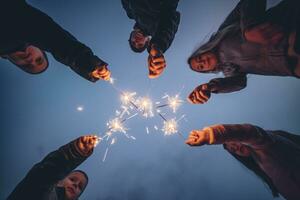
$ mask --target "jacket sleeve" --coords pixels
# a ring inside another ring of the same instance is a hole
[[[96,56],[93,53],[91,49],[82,43],[78,41],[75,37],[65,30],[54,21],[49,16],[37,9],[29,5],[26,6],[27,12],[27,20],[30,21],[31,26],[28,29],[28,37],[31,41],[30,42],[43,49],[50,52],[58,62],[62,63],[70,67],[74,71],[81,76],[90,81],[95,82],[97,79],[92,78],[90,75],[91,72],[95,70],[97,66],[105,65],[106,63]]]
[[[246,29],[254,26],[260,23],[264,20],[265,16],[266,8],[266,0],[241,0],[233,10],[226,18],[219,28],[219,30],[221,30],[226,27],[233,24],[238,23],[239,23],[241,28],[242,32]]]
[[[212,93],[230,93],[236,91],[238,91],[246,87],[247,83],[247,76],[244,74],[239,74],[241,75],[230,76],[232,77],[218,78],[212,79],[209,83],[212,89],[211,90]]]
[[[81,155],[77,149],[76,144],[77,140],[75,140],[70,143],[63,146],[57,150],[50,153],[40,162],[34,165],[32,169],[28,173],[25,177],[17,186],[8,198],[9,200],[20,199],[33,199],[33,197],[36,199],[42,199],[41,197],[45,196],[59,180],[61,180],[84,161],[88,157],[92,154],[92,151],[86,155]]]
[[[162,9],[159,23],[155,34],[151,40],[151,44],[155,45],[156,47],[164,53],[170,46],[174,39],[176,32],[177,32],[180,21],[180,13],[176,11],[178,0],[166,0],[162,6]]]
[[[129,0],[121,0],[122,6],[124,10],[125,10],[127,15],[130,19],[134,19],[134,16],[131,9],[129,7]]]
[[[252,124],[225,124],[221,125],[216,125],[204,128],[203,130],[209,132],[210,138],[210,144],[223,144],[227,142],[237,142],[246,144],[253,147],[253,148],[258,147],[258,148],[268,144],[273,141],[272,138],[266,131],[259,127],[251,125]]]

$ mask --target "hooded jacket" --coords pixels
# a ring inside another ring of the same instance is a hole
[[[77,139],[61,147],[57,150],[52,152],[45,157],[42,161],[34,165],[24,178],[16,187],[7,199],[10,200],[24,200],[22,199],[31,200],[65,200],[65,188],[55,186],[57,182],[63,179],[92,154],[92,150],[87,156],[82,156],[77,149]]]
[[[265,130],[259,127],[248,124],[225,124],[223,125],[216,125],[205,128],[204,130],[208,130],[214,135],[214,139],[211,144],[239,143],[249,146],[253,151],[251,155],[260,168],[270,179],[281,195],[282,194],[287,200],[296,200],[300,199],[300,136],[283,131],[277,131]]]
[[[180,13],[176,10],[179,0],[122,0],[122,4],[129,18],[135,20],[135,27],[139,28],[147,35],[152,36],[151,43],[155,45],[159,49],[164,52],[169,48],[173,40],[178,29],[179,24],[180,20]]]
[[[208,52],[213,52],[217,56],[219,63],[215,72],[223,72],[225,78],[220,78],[212,79],[211,82],[214,86],[213,93],[226,93],[240,90],[246,87],[247,79],[246,74],[253,74],[283,76],[291,76],[297,77],[294,72],[294,60],[288,57],[287,53],[288,43],[288,37],[285,37],[279,44],[271,46],[265,46],[246,41],[243,35],[246,29],[254,27],[264,22],[269,22],[277,24],[284,28],[284,32],[288,34],[299,26],[299,16],[300,10],[299,1],[295,0],[284,0],[276,6],[266,11],[266,0],[241,0],[230,14],[226,18],[217,31],[210,39],[193,53],[190,58]]]
[[[27,4],[25,0],[6,0],[1,3],[0,12],[1,24],[0,51],[0,55],[4,55],[12,53],[16,51],[24,49],[29,44],[37,47],[44,51],[50,52],[56,60],[68,66],[79,75],[88,80],[93,82],[97,80],[90,76],[90,73],[95,70],[97,66],[100,66],[106,63],[96,56],[95,56],[90,48],[78,41],[75,37],[60,26],[47,15],[39,10]]]

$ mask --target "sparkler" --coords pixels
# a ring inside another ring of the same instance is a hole
[[[153,111],[153,103],[150,98],[146,97],[142,97],[138,99],[137,98],[136,104],[138,108],[138,110],[142,112],[142,116],[147,117],[145,118],[152,117],[154,116]]]
[[[119,132],[126,133],[127,129],[128,130],[123,124],[123,119],[121,122],[120,118],[116,117],[118,118],[115,118],[109,121],[107,124],[109,131],[110,132]]]
[[[177,113],[176,112],[180,106],[181,106],[184,101],[180,99],[179,94],[178,94],[174,96],[173,97],[166,94],[166,95],[161,98],[163,99],[167,98],[167,103],[165,104],[156,106],[156,108],[160,108],[168,106],[172,109],[173,113]]]
[[[102,140],[106,138],[107,142],[110,138],[112,138],[106,150],[102,161],[105,162],[109,149],[109,147],[115,143],[116,139],[113,135],[118,132],[123,133],[128,139],[136,140],[136,138],[127,134],[128,128],[125,127],[124,122],[140,114],[145,118],[149,118],[154,116],[154,110],[155,108],[155,113],[163,119],[163,127],[159,130],[158,126],[154,125],[154,129],[163,131],[164,135],[172,135],[176,133],[183,137],[178,130],[178,123],[184,116],[184,115],[177,121],[175,117],[169,120],[163,116],[167,113],[162,112],[160,108],[167,107],[167,106],[175,113],[184,101],[180,99],[179,94],[172,96],[166,95],[161,98],[168,100],[163,104],[159,101],[154,102],[148,97],[136,97],[137,93],[135,92],[125,92],[120,90],[114,85],[115,79],[111,77],[109,81],[113,88],[120,93],[121,105],[121,109],[116,111],[116,117],[113,119],[108,121],[107,124],[108,129],[104,136],[98,140]],[[151,133],[146,125],[145,129],[147,134]],[[132,109],[136,111],[136,113],[132,115],[131,113]],[[95,146],[99,143],[97,142]]]
[[[175,119],[172,119],[164,121],[163,127],[162,130],[164,133],[164,135],[172,135],[176,133],[178,133],[178,125],[176,120]]]

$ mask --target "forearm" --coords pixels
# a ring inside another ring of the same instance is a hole
[[[159,27],[158,25],[157,31],[151,40],[151,44],[153,44],[160,50],[164,53],[170,46],[172,43],[174,39],[176,32],[177,32],[180,21],[180,13],[176,11],[171,11],[173,12],[163,12],[161,17],[161,21],[159,23]]]
[[[237,142],[246,144],[254,147],[263,145],[270,140],[267,133],[262,129],[256,126],[255,126],[248,124],[224,124],[222,125],[216,125],[207,127],[202,130],[206,131],[208,135],[209,133],[209,143],[212,144],[223,144],[229,142]]]
[[[212,93],[229,93],[233,92],[238,91],[246,87],[247,83],[247,79],[246,75],[238,75],[240,76],[235,76],[229,77],[212,79],[208,84],[210,88]]]
[[[91,155],[92,151],[84,155],[80,154],[75,145],[75,141],[63,146],[57,150],[50,153],[40,162],[35,165],[28,173],[24,179],[20,182],[14,190],[9,197],[9,199],[28,198],[33,196],[40,197],[47,193],[51,187],[66,176],[73,170],[78,166],[90,155]],[[38,191],[34,191],[38,188]]]
[[[91,81],[96,81],[90,75],[91,72],[95,70],[97,66],[105,64],[101,59],[94,55],[91,49],[79,41],[70,33],[64,29],[58,24],[50,17],[44,13],[37,9],[33,7],[28,5],[28,15],[27,17],[29,21],[31,21],[32,26],[28,34],[30,38],[30,42],[40,48],[51,53],[57,61],[66,65],[70,67],[77,73],[81,76]]]
[[[240,10],[241,16],[240,23],[242,32],[243,32],[248,28],[250,28],[256,25],[261,23],[265,20],[266,6],[266,0],[243,0],[242,2],[241,0]]]
[[[241,0],[226,18],[219,28],[219,30],[221,30],[226,27],[233,24],[238,23],[239,23],[242,31],[243,33],[246,28],[257,24],[264,18],[266,7],[266,0]]]

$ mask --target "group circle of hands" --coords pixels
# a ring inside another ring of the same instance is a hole
[[[75,140],[76,141],[75,143],[78,150],[81,155],[85,156],[90,154],[99,142],[99,137],[96,135],[85,135],[87,136],[82,136]],[[189,136],[185,143],[191,146],[201,146],[205,144],[212,144],[212,135],[211,135],[204,129],[202,130],[195,130],[191,131]]]
[[[150,50],[149,53],[148,60],[149,78],[156,78],[161,75],[164,70],[166,67],[166,62],[163,53],[153,45]],[[111,73],[107,66],[109,65],[105,64],[101,66],[99,66],[91,73],[92,77],[103,80],[108,81],[109,81],[111,77]]]
[[[246,40],[252,42],[263,45],[275,45],[279,43],[284,37],[284,33],[281,27],[267,22],[258,25],[245,31],[244,36]],[[149,52],[148,60],[149,78],[156,78],[160,76],[163,72],[166,67],[166,62],[163,53],[153,45],[152,45]],[[203,104],[207,102],[211,96],[212,91],[214,91],[215,85],[212,83],[205,83],[196,87],[189,95],[187,99],[190,103],[195,104]],[[211,137],[203,130],[192,130],[186,142],[186,144],[193,146],[200,146],[206,144],[210,144]],[[94,135],[89,135],[87,136],[83,136],[78,139],[80,141],[78,145],[82,152],[90,152],[95,146],[98,142],[98,137]],[[95,78],[104,80],[108,81],[111,77],[111,73],[106,64],[102,66],[98,66],[94,72],[92,72],[92,76]]]

